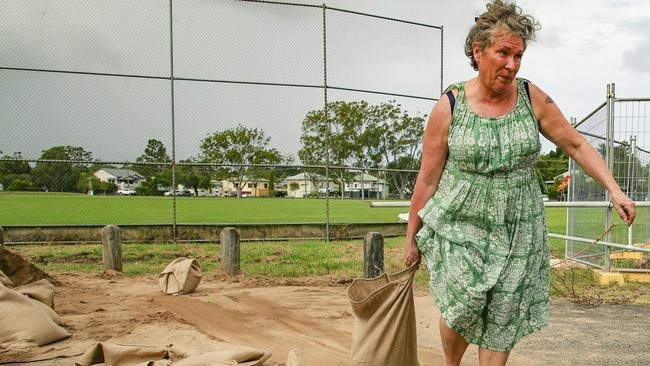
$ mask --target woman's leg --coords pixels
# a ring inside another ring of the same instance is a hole
[[[462,357],[468,345],[464,338],[454,330],[448,327],[442,316],[440,316],[439,325],[443,349],[445,356],[445,366],[456,366],[460,365]]]
[[[490,350],[483,348],[479,348],[479,366],[502,366],[506,365],[510,352],[499,352]]]

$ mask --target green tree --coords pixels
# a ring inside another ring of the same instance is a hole
[[[12,155],[5,155],[1,158],[7,160],[0,161],[0,183],[8,190],[13,190],[9,188],[11,186],[14,179],[21,179],[21,183],[13,186],[15,188],[21,187],[22,188],[28,187],[31,189],[20,189],[23,190],[34,190],[33,180],[31,176],[31,171],[32,169],[28,162],[22,160],[22,156],[20,152],[16,152]],[[25,183],[29,181],[29,185]],[[1,157],[2,152],[0,152]]]
[[[389,182],[391,189],[395,191],[400,199],[407,199],[413,191],[417,174],[408,170],[419,170],[422,151],[422,141],[426,116],[412,116],[401,110],[401,106],[392,101],[372,107],[373,118],[372,123],[365,130],[366,141],[361,145],[368,146],[368,156],[376,156],[375,160],[388,169],[395,169],[395,171],[388,172],[385,180]]]
[[[100,180],[96,177],[92,171],[81,173],[77,185],[77,191],[82,193],[95,192],[99,188]]]
[[[154,196],[161,195],[163,192],[159,190],[159,186],[160,178],[158,177],[151,177],[144,180],[135,190],[137,195],[148,196]]]
[[[214,133],[201,140],[202,159],[206,162],[216,164],[224,164],[219,170],[220,175],[232,180],[237,185],[237,196],[241,197],[241,188],[253,178],[265,177],[270,169],[252,165],[263,165],[278,164],[287,160],[278,150],[269,146],[270,138],[265,135],[264,131],[258,128],[248,128],[238,125],[237,127]]]
[[[195,195],[198,195],[198,191],[200,183],[200,171],[199,166],[187,165],[176,165],[176,182],[184,186],[193,190]],[[181,160],[180,163],[189,164],[196,163],[192,158],[189,159]]]
[[[32,178],[30,174],[13,174],[8,176],[8,181],[11,183],[5,188],[9,191],[37,191],[38,189],[34,183]]]
[[[301,140],[303,146],[298,154],[303,163],[323,165],[326,161],[327,153],[330,152],[330,164],[339,166],[388,167],[395,169],[417,169],[421,155],[421,143],[426,116],[411,116],[402,110],[400,105],[393,101],[385,102],[378,105],[370,105],[364,101],[347,102],[343,101],[328,103],[326,119],[324,110],[309,111],[303,122]],[[407,172],[392,173],[389,180],[402,198],[407,195],[406,189],[413,173]],[[342,193],[344,185],[353,176],[344,169],[335,169]],[[328,123],[330,130],[328,135]]]
[[[170,169],[170,164],[171,160],[168,154],[165,146],[161,141],[154,139],[149,139],[143,154],[136,159],[137,171],[146,178],[163,175],[165,173]],[[137,163],[159,163],[159,165],[138,165]]]
[[[62,191],[73,192],[78,191],[77,185],[82,172],[87,171],[88,167],[92,160],[92,153],[85,150],[81,147],[65,146],[55,146],[42,152],[39,160],[61,160],[61,162],[39,162],[33,170],[33,176],[35,184],[42,190],[51,191]]]
[[[327,104],[327,117],[324,110],[315,110],[308,112],[302,123],[301,132],[302,149],[297,153],[303,164],[316,165],[325,165],[329,157],[329,164],[335,166],[363,166],[373,159],[365,155],[361,144],[364,128],[370,121],[371,116],[369,104],[365,101],[348,102],[344,101],[335,101]],[[345,183],[355,176],[345,169],[335,169],[334,173],[337,177],[343,197]]]

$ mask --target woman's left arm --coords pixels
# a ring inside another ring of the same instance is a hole
[[[636,215],[635,203],[624,194],[607,167],[605,162],[599,154],[576,129],[571,126],[552,99],[540,89],[531,83],[530,88],[530,96],[534,113],[539,123],[540,132],[579,164],[585,172],[609,192],[609,196],[613,206],[618,212],[620,217],[630,226]]]

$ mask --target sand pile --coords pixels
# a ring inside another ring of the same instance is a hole
[[[0,247],[0,270],[12,281],[15,286],[20,286],[40,280],[44,279],[53,284],[57,284],[55,280],[51,278],[48,274],[39,269],[31,263],[18,254],[4,247]]]

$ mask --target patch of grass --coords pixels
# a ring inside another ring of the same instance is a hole
[[[587,305],[631,303],[650,303],[650,284],[627,281],[623,286],[612,284],[605,286],[599,284],[596,279],[592,270],[585,268],[565,268],[551,270],[551,287],[550,292],[552,297],[562,298],[578,304]]]
[[[363,273],[363,239],[327,243],[323,241],[253,242],[241,242],[241,268],[245,275],[253,277],[280,278],[313,277],[328,276],[348,278],[360,277]],[[591,270],[581,269],[566,270],[554,269],[551,273],[551,296],[586,304],[631,302],[650,303],[650,284],[628,282],[623,286],[600,286],[593,277]],[[194,244],[124,244],[123,249],[123,261],[124,273],[130,276],[158,274],[168,263],[180,256],[197,258],[206,274],[219,269],[219,245],[214,243]],[[73,246],[55,245],[21,245],[12,248],[45,271],[102,272],[101,245],[77,245]],[[392,273],[403,269],[403,237],[385,238],[385,270]],[[429,274],[423,263],[414,280],[414,288],[419,291],[428,291]],[[563,250],[563,241],[552,241],[551,251]]]

